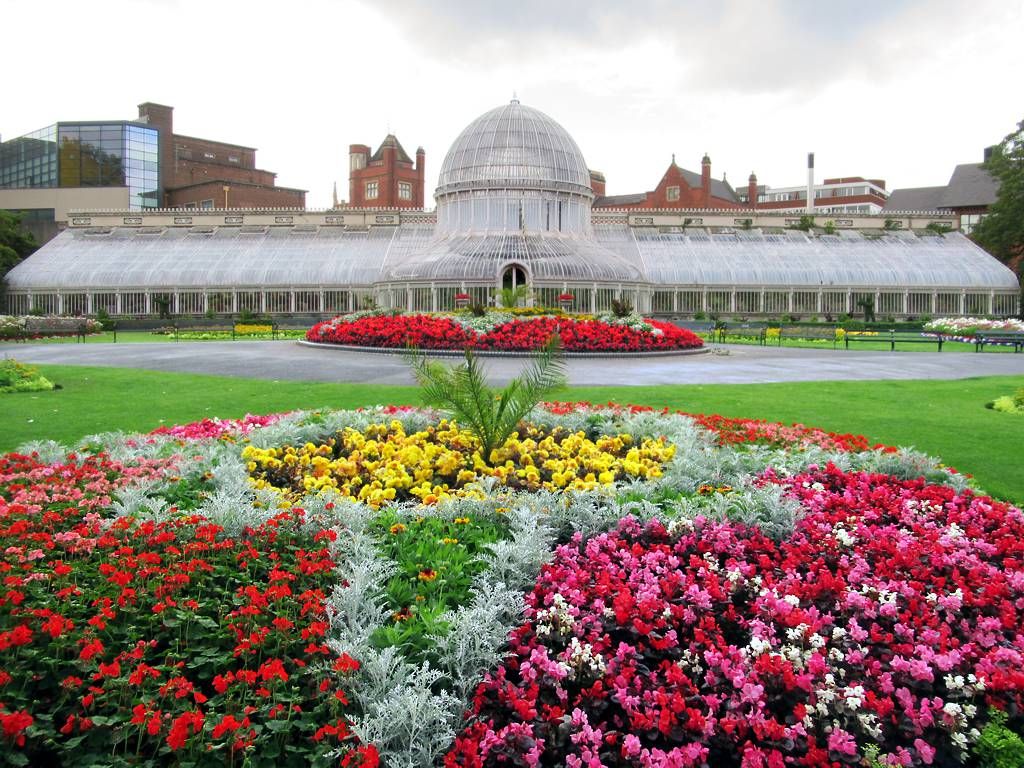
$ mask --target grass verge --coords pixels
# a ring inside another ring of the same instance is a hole
[[[876,442],[916,447],[977,478],[980,485],[997,497],[1024,504],[1024,469],[1020,461],[1024,423],[1019,416],[987,410],[983,405],[1024,385],[1024,375],[954,380],[934,380],[570,388],[557,394],[558,399],[627,403],[786,422],[800,422],[834,431],[864,434]],[[148,431],[163,424],[183,423],[213,416],[228,418],[302,408],[350,408],[384,403],[419,404],[418,389],[408,386],[264,381],[235,378],[97,367],[37,365],[45,376],[65,388],[55,392],[0,395],[0,450],[11,450],[27,440],[52,439],[69,444],[88,434],[109,430]]]

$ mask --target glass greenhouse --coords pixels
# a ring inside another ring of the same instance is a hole
[[[382,306],[427,311],[451,309],[457,292],[486,303],[497,288],[529,284],[535,304],[556,305],[559,293],[573,293],[577,310],[602,311],[623,297],[643,312],[668,315],[719,312],[743,314],[839,314],[856,311],[859,300],[874,298],[876,312],[883,315],[1012,314],[1018,310],[1019,286],[1013,273],[959,233],[924,231],[928,215],[907,218],[908,231],[893,230],[878,217],[858,216],[833,233],[787,230],[784,215],[745,211],[666,212],[591,212],[593,196],[583,155],[569,134],[547,115],[513,101],[474,120],[453,143],[440,171],[436,213],[399,211],[209,211],[105,212],[76,214],[72,226],[8,274],[7,305],[10,312],[94,313],[102,309],[113,315],[150,315],[163,306],[178,315],[241,311],[320,314],[358,309],[369,296]]]

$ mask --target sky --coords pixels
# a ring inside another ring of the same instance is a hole
[[[753,170],[760,183],[782,188],[806,183],[806,152],[815,151],[817,177],[854,176],[885,179],[888,189],[946,184],[955,164],[981,161],[984,147],[999,142],[1024,116],[1023,0],[630,0],[290,0],[204,0],[93,0],[89,2],[2,0],[4,92],[0,102],[0,137],[10,139],[61,120],[134,119],[140,102],[150,101],[174,106],[176,133],[258,147],[257,165],[277,173],[278,185],[308,189],[307,207],[328,207],[335,182],[341,199],[348,195],[348,144],[378,145],[390,130],[409,152],[425,147],[429,201],[447,148],[470,121],[513,97],[548,114],[572,134],[590,167],[606,174],[608,195],[653,190],[675,154],[679,165],[699,172],[701,156],[710,154],[713,175],[742,188]]]

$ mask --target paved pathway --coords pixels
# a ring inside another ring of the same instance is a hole
[[[709,354],[672,357],[567,360],[568,378],[572,385],[634,385],[777,382],[829,380],[911,379],[951,379],[987,375],[1024,375],[1024,354],[979,353],[881,352],[779,348],[733,345],[711,345]],[[279,380],[336,381],[410,385],[413,381],[402,355],[353,352],[334,348],[313,348],[288,341],[215,342],[1,345],[0,353],[13,355],[23,362],[82,365],[98,365]],[[485,366],[493,382],[504,383],[525,365],[522,359],[485,358]]]

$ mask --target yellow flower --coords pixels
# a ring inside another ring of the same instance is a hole
[[[407,527],[401,523],[396,523],[391,526],[389,530],[392,535],[396,535],[405,531]]]
[[[438,573],[434,570],[429,568],[420,571],[417,578],[423,582],[431,582],[436,580]]]

